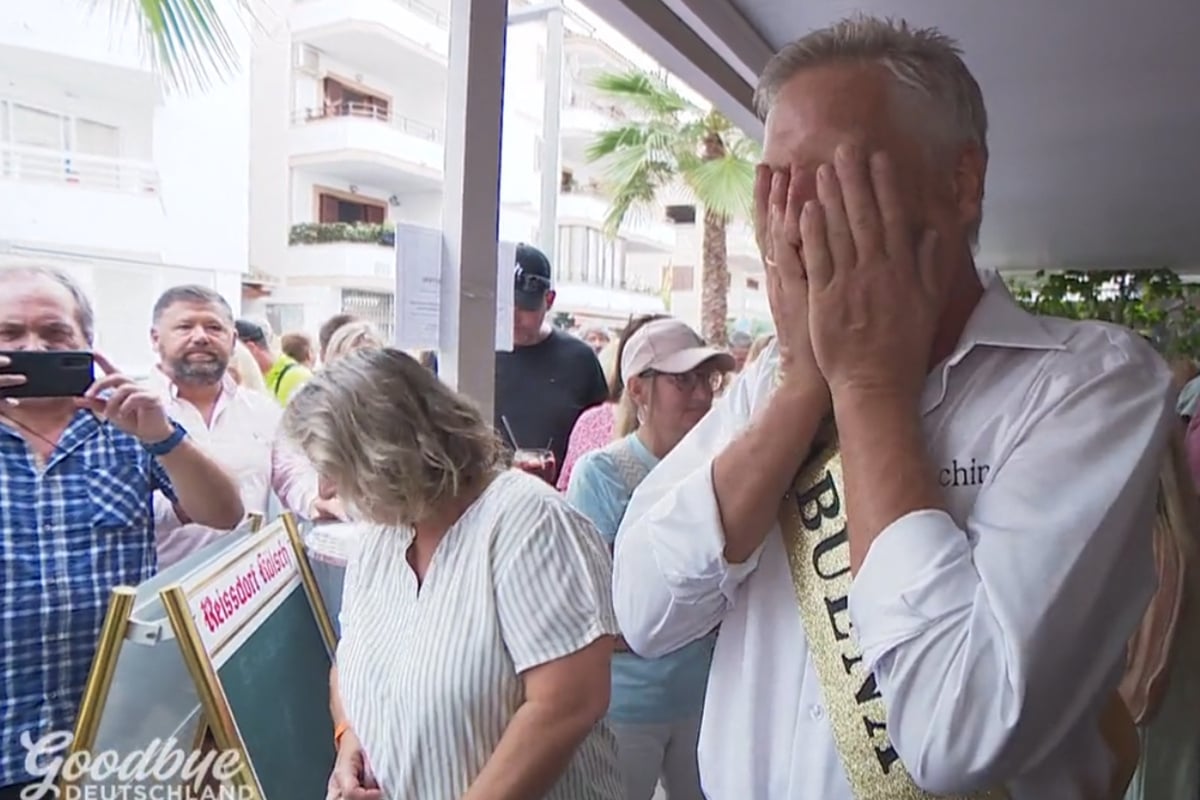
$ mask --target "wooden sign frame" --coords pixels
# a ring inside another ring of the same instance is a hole
[[[270,537],[279,535],[281,526],[286,533],[291,552],[295,559],[298,576],[331,662],[336,648],[334,628],[323,601],[308,559],[301,534],[293,516],[285,511],[275,523],[261,530],[246,545],[224,559],[222,564],[188,587],[178,584],[165,588],[160,595],[189,673],[192,677],[199,695],[205,723],[200,726],[197,741],[204,742],[206,732],[210,730],[217,747],[223,751],[234,750],[239,756],[238,768],[233,780],[236,787],[254,800],[266,800],[218,675],[218,668],[209,653],[191,609],[192,599],[229,572],[231,568]],[[270,602],[271,594],[263,603]]]

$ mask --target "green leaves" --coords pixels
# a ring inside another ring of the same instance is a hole
[[[255,7],[260,0],[228,0],[219,6],[211,0],[92,0],[94,6],[111,6],[114,17],[133,19],[137,26],[143,47],[150,56],[152,67],[161,76],[167,88],[184,92],[202,91],[237,74],[242,66],[242,56],[227,27],[227,22],[256,23]]]
[[[1185,282],[1171,269],[1137,271],[1051,272],[1039,271],[1033,280],[1009,279],[1008,283],[1015,299],[1031,312],[1072,319],[1093,319],[1123,325],[1150,339],[1165,356],[1200,357],[1200,285]]]
[[[597,135],[586,151],[589,161],[602,163],[610,205],[605,231],[613,237],[629,214],[654,206],[658,193],[679,181],[694,197],[695,202],[725,219],[749,217],[752,208],[754,165],[760,157],[756,143],[746,137],[721,113],[696,107],[660,77],[639,71],[602,74],[593,81],[594,87],[628,112],[629,121]]]

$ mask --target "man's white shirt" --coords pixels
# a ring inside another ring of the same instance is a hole
[[[917,785],[937,795],[1005,786],[1013,800],[1082,800],[1108,784],[1113,764],[1097,723],[1123,669],[1126,643],[1139,623],[1155,586],[1151,533],[1160,464],[1172,414],[1169,371],[1149,345],[1127,330],[1100,323],[1037,317],[1018,307],[998,278],[992,277],[953,354],[930,373],[921,398],[927,453],[938,471],[948,513],[930,509],[902,516],[877,537],[853,583],[848,612],[868,669],[874,673],[887,710],[889,737]],[[778,525],[749,561],[728,565],[711,474],[712,459],[742,430],[771,394],[778,356],[772,347],[742,376],[700,424],[658,465],[633,496],[615,543],[614,603],[624,638],[642,656],[661,656],[721,625],[707,692],[699,750],[703,787],[709,800],[853,800],[814,672]]]
[[[196,407],[179,397],[176,386],[160,370],[154,369],[147,382],[164,400],[169,416],[183,426],[199,448],[226,470],[239,486],[246,511],[266,515],[273,490],[285,508],[304,516],[309,515],[317,496],[317,476],[310,463],[298,449],[278,437],[283,410],[273,398],[263,393],[241,387],[226,375],[210,422],[206,423]],[[182,523],[170,503],[156,493],[155,504],[157,549],[160,569],[170,566],[224,533],[193,523]]]

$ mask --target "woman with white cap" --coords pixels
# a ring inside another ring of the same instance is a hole
[[[618,367],[625,387],[616,416],[615,440],[605,448],[587,453],[577,462],[567,493],[568,500],[594,523],[611,547],[631,495],[648,473],[708,413],[724,373],[735,368],[731,354],[707,346],[698,334],[678,319],[665,318],[646,323],[627,339]],[[617,740],[627,800],[650,800],[661,777],[669,800],[702,800],[696,756],[698,734],[710,661],[716,633],[660,658],[644,660],[620,644],[612,662],[612,689],[608,718]]]

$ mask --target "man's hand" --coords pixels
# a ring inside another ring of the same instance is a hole
[[[173,432],[173,427],[159,396],[118,371],[108,360],[98,353],[92,353],[95,361],[105,373],[104,377],[94,382],[85,395],[76,402],[82,407],[86,408],[124,432],[135,437],[144,444],[154,444],[166,440]]]
[[[781,380],[809,388],[824,387],[825,383],[814,358],[808,317],[809,301],[809,286],[798,248],[800,237],[801,182],[788,170],[772,170],[765,165],[759,165],[756,176],[755,198],[756,206],[756,234],[761,231],[760,241],[767,278],[769,302],[777,333]]]
[[[2,395],[4,389],[19,386],[26,383],[26,376],[21,374],[9,373],[4,374],[0,374],[0,395]],[[8,368],[11,364],[11,359],[0,354],[0,369]]]
[[[874,153],[868,162],[857,149],[842,145],[837,151],[835,165],[821,165],[817,178],[818,202],[807,202],[801,216],[801,238],[809,282],[809,318],[816,361],[836,400],[843,394],[880,393],[906,403],[917,403],[927,374],[934,337],[944,304],[946,279],[935,258],[936,233],[926,230],[918,243],[900,197],[893,165],[883,152]]]
[[[353,731],[347,730],[342,736],[334,767],[328,782],[326,800],[382,800],[383,795],[380,789],[374,786],[367,773],[365,756],[361,745]]]

